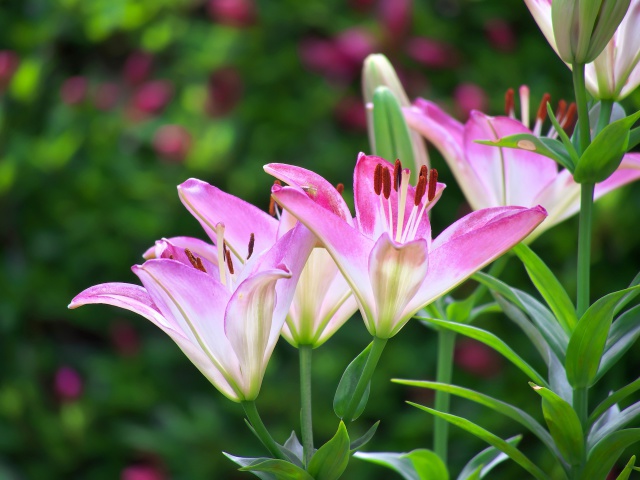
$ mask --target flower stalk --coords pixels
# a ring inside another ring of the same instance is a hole
[[[312,368],[312,345],[300,345],[298,349],[299,353],[300,377],[301,413],[301,430],[304,458],[304,464],[308,466],[314,452],[313,435],[312,398],[311,374]]]
[[[283,460],[289,461],[287,457],[284,455],[279,447],[266,428],[258,412],[254,401],[242,401],[241,403],[249,421],[259,439],[274,457]]]

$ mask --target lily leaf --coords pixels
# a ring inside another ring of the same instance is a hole
[[[639,294],[640,294],[640,290],[633,290],[629,292],[619,301],[614,310],[614,315],[616,315],[634,298]],[[636,286],[640,284],[640,273],[638,273],[629,285],[629,288]]]
[[[494,141],[488,140],[476,141],[476,143],[491,146],[511,148],[534,152],[552,159],[573,173],[574,168],[573,161],[561,142],[557,140],[544,137],[539,137],[532,134],[524,133],[507,136]]]
[[[338,480],[348,465],[350,452],[350,440],[344,422],[340,421],[339,427],[334,437],[316,451],[309,463],[308,468],[309,474],[316,480]]]
[[[447,392],[451,394],[474,402],[489,408],[514,420],[522,425],[538,437],[545,446],[553,453],[557,456],[559,453],[551,436],[534,418],[522,410],[512,405],[484,394],[462,387],[443,383],[428,381],[421,381],[398,379],[392,379],[392,382],[404,385]]]
[[[628,149],[630,150],[634,148],[639,144],[640,144],[640,127],[636,127],[630,131]]]
[[[289,452],[290,452],[301,462],[303,457],[303,447],[297,437],[295,431],[292,431],[290,436],[285,443],[283,447]],[[298,465],[302,467],[302,462]]]
[[[521,243],[515,246],[513,250],[523,263],[530,278],[538,291],[547,303],[558,321],[567,334],[571,333],[577,324],[578,320],[575,308],[565,289],[546,264],[527,246]]]
[[[592,446],[598,443],[601,439],[614,432],[622,429],[622,428],[640,418],[640,401],[632,405],[621,411],[599,429],[597,430],[593,430],[592,435],[589,435],[588,442],[588,446]]]
[[[340,418],[344,417],[350,401],[354,394],[358,381],[362,375],[368,356],[374,342],[372,342],[349,364],[342,376],[336,391],[333,404],[335,413]],[[357,419],[365,409],[370,390],[370,383],[364,392],[363,397],[353,415],[353,420]]]
[[[238,465],[245,467],[264,462],[270,460],[270,458],[260,457],[256,458],[244,457],[240,457],[234,456],[225,452],[222,452],[225,456]],[[277,480],[277,477],[273,474],[264,472],[254,471],[253,474],[262,480]]]
[[[556,118],[552,108],[550,102],[547,102],[547,110],[548,116],[554,128],[555,129],[572,161],[572,168],[568,170],[573,173],[575,166],[578,162],[579,158],[578,154],[575,148],[564,129],[559,123]]]
[[[640,117],[640,111],[636,113],[607,125],[593,140],[583,153],[575,169],[574,180],[579,183],[593,184],[604,181],[618,168],[623,156],[627,151],[630,138],[630,130],[633,125]]]
[[[437,326],[445,328],[456,332],[479,341],[489,346],[501,354],[510,361],[532,380],[547,386],[547,383],[539,373],[517,354],[503,341],[491,332],[475,327],[442,320],[438,320],[429,318],[415,317]]]
[[[634,469],[636,457],[633,455],[625,467],[615,480],[628,480],[631,473]]]
[[[601,298],[588,308],[578,323],[569,341],[565,362],[565,366],[569,383],[575,388],[583,388],[590,387],[596,380],[599,366],[603,355],[609,331],[613,317],[613,309],[618,302],[631,288],[612,293]],[[640,288],[640,286],[632,287],[633,288]]]
[[[373,425],[366,433],[357,439],[351,442],[350,447],[351,453],[361,448],[370,441],[373,437],[381,421],[376,421]]]
[[[527,457],[515,447],[499,437],[464,418],[445,413],[411,402],[406,403],[432,414],[433,415],[444,419],[450,423],[459,427],[465,430],[490,444],[507,455],[514,461],[539,480],[548,480],[549,477]]]
[[[583,461],[585,456],[583,431],[580,421],[573,407],[559,396],[550,390],[533,384],[530,384],[534,390],[542,397],[542,408],[544,417],[553,438],[564,459],[571,465],[580,465]]]
[[[289,462],[278,459],[268,459],[254,463],[239,469],[241,471],[249,471],[253,473],[265,473],[272,474],[274,479],[279,480],[313,480],[313,477],[308,474],[305,470]]]
[[[456,480],[471,480],[484,478],[494,467],[503,462],[509,458],[507,455],[494,447],[489,447],[476,455],[468,462],[462,470]],[[522,438],[522,435],[517,435],[506,440],[505,441],[516,448]]]
[[[640,336],[640,305],[627,311],[614,321],[610,329],[605,346],[605,350],[598,371],[595,381],[597,382],[607,371],[617,363],[620,358],[624,355]]]
[[[628,396],[640,390],[640,377],[624,387],[613,393],[594,409],[589,418],[589,425],[593,424],[614,405],[626,398]]]
[[[434,452],[424,449],[419,449],[408,453],[374,452],[359,452],[354,455],[357,458],[376,464],[388,467],[398,473],[406,480],[447,480],[449,477],[446,467],[442,461]]]
[[[640,429],[627,429],[612,433],[601,440],[589,453],[588,460],[582,473],[582,478],[586,479],[605,478],[608,473],[627,447],[635,443],[640,442]]]

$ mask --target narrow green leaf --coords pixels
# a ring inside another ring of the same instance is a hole
[[[489,447],[476,455],[468,462],[462,470],[456,480],[471,480],[484,478],[494,467],[508,459],[507,455],[494,447]],[[522,438],[522,435],[517,435],[506,440],[506,442],[515,447],[518,445]]]
[[[379,452],[357,452],[354,457],[362,460],[389,468],[399,474],[406,480],[421,480],[419,475],[416,471],[412,461],[403,453]]]
[[[371,349],[374,342],[372,342],[351,362],[345,370],[338,385],[334,399],[334,410],[337,416],[341,419],[345,414],[350,401],[354,394],[358,381],[362,374]],[[368,385],[361,401],[353,416],[353,420],[359,417],[364,410],[369,397],[370,386]]]
[[[550,120],[554,128],[558,134],[566,151],[571,159],[572,163],[572,167],[568,170],[573,173],[575,166],[578,162],[579,158],[578,154],[567,134],[564,129],[560,125],[556,118],[552,108],[550,102],[547,102],[547,113]]]
[[[412,462],[414,468],[418,475],[420,480],[449,480],[449,474],[446,466],[440,458],[435,452],[425,449],[416,449],[404,455]]]
[[[352,441],[350,445],[350,450],[353,452],[361,448],[372,439],[381,421],[376,421],[372,426],[366,433],[357,439]]]
[[[270,458],[262,457],[256,458],[244,457],[240,457],[234,456],[225,452],[222,452],[225,456],[238,465],[245,467],[271,460]],[[264,472],[254,471],[253,474],[262,480],[277,480],[277,477],[273,474]]]
[[[440,418],[444,419],[450,423],[459,427],[478,437],[506,454],[514,461],[539,480],[548,480],[548,476],[527,457],[515,447],[499,437],[464,418],[445,413],[411,402],[406,402],[409,404]]]
[[[620,412],[612,418],[598,430],[594,430],[588,439],[588,445],[592,446],[598,443],[601,439],[614,432],[620,430],[629,424],[640,418],[640,401],[633,404]]]
[[[634,454],[631,458],[625,467],[622,471],[618,476],[616,480],[628,480],[632,471],[634,470],[635,462],[636,458]]]
[[[605,348],[595,381],[596,382],[612,367],[617,363],[620,359],[635,343],[640,336],[640,304],[626,312],[613,322],[606,341]]]
[[[562,144],[558,141],[549,139],[545,142],[539,137],[532,134],[524,133],[507,136],[494,141],[492,140],[480,140],[475,142],[477,143],[490,146],[511,148],[534,152],[552,159],[569,170],[573,172],[573,162],[569,154],[564,151]],[[560,145],[549,148],[548,144],[553,144],[551,143],[556,142]]]
[[[609,294],[599,299],[587,310],[579,321],[569,341],[565,362],[565,366],[569,383],[575,388],[587,388],[594,384],[605,347],[608,334],[613,317],[613,309],[618,302],[630,289],[626,289]],[[639,285],[631,288],[640,288]]]
[[[295,431],[292,431],[290,436],[282,447],[288,452],[289,452],[297,459],[299,463],[293,462],[300,466],[304,466],[302,465],[303,453],[303,447],[297,437]]]
[[[510,361],[524,373],[529,379],[548,387],[547,383],[542,376],[517,354],[504,342],[492,333],[476,327],[454,323],[443,320],[438,320],[429,318],[415,317],[437,326],[451,330],[479,341],[489,346],[501,354]]]
[[[249,471],[253,473],[257,472],[271,474],[275,480],[313,480],[313,477],[308,474],[305,470],[293,464],[283,460],[277,459],[269,459],[254,463],[239,469],[241,471]]]
[[[338,480],[348,465],[350,452],[350,440],[344,422],[340,421],[339,427],[334,437],[316,451],[308,465],[308,473],[316,480]]]
[[[550,390],[533,384],[530,384],[534,390],[542,397],[542,408],[544,417],[553,438],[564,459],[571,465],[581,465],[585,456],[583,430],[579,419],[573,407],[559,396]]]
[[[598,419],[601,416],[607,412],[610,407],[618,403],[627,397],[640,389],[640,377],[624,387],[613,393],[597,406],[589,417],[589,425],[594,424]]]
[[[608,473],[627,447],[635,443],[640,442],[640,429],[627,429],[615,432],[602,439],[589,453],[588,460],[582,473],[581,480],[585,480],[605,478]]]
[[[629,140],[628,150],[630,150],[634,148],[638,145],[640,144],[640,127],[636,127],[630,131]]]
[[[567,334],[571,333],[577,324],[578,320],[575,308],[569,296],[558,279],[543,261],[527,246],[521,243],[513,247],[513,250],[523,263],[531,280],[537,289],[549,306],[560,324]]]
[[[392,382],[404,385],[447,392],[451,394],[474,402],[489,408],[512,419],[522,425],[539,438],[544,445],[557,457],[559,453],[551,436],[540,423],[524,411],[512,405],[484,394],[466,388],[453,385],[429,381],[419,381],[399,379],[392,379]]]
[[[632,115],[609,124],[597,135],[583,153],[576,167],[574,174],[574,180],[579,183],[598,183],[608,178],[618,167],[628,148],[630,136],[630,130],[633,125],[640,117],[640,111]]]
[[[614,310],[614,315],[616,315],[632,300],[638,295],[640,294],[640,290],[632,290],[623,296],[623,298],[619,301]],[[629,285],[628,289],[629,288],[640,285],[640,273],[638,273]]]
[[[387,86],[380,86],[375,89],[373,97],[373,116],[375,139],[375,154],[392,162],[397,158],[409,165],[414,165],[413,147],[411,141],[411,137],[399,103],[392,91]]]

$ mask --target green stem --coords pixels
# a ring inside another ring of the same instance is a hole
[[[578,259],[577,278],[577,312],[579,319],[589,307],[590,299],[590,264],[591,242],[591,230],[594,188],[594,184],[581,184],[581,203],[579,217]]]
[[[584,152],[589,145],[591,141],[586,88],[585,83],[585,64],[573,64],[572,67],[574,88],[575,92],[577,110],[578,114],[578,130],[580,139],[579,152],[580,156]]]
[[[574,409],[578,415],[582,426],[585,431],[588,425],[588,387],[579,387],[573,389],[573,405]]]
[[[436,382],[450,384],[452,379],[454,349],[456,334],[452,331],[444,329],[438,329],[438,346],[437,373]],[[449,423],[444,419],[437,417],[434,421],[434,451],[446,465],[447,461]],[[435,398],[435,409],[444,413],[449,413],[450,401],[450,393],[442,391],[436,391]]]
[[[287,457],[282,452],[277,444],[267,430],[259,415],[254,401],[243,401],[241,402],[248,419],[256,434],[263,444],[275,458],[289,461]]]
[[[388,339],[373,337],[373,344],[361,376],[358,381],[353,396],[350,401],[344,416],[343,420],[347,425],[352,420],[356,410],[360,403],[367,386],[370,382],[378,362],[385,347]]]
[[[301,426],[302,440],[304,455],[304,464],[308,465],[314,452],[313,435],[311,381],[312,349],[312,345],[299,345],[300,381],[301,409]]]
[[[613,106],[613,100],[600,100],[600,110],[598,120],[596,127],[596,131],[594,135],[595,136],[601,131],[610,123]]]

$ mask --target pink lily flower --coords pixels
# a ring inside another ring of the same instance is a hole
[[[419,98],[410,109],[405,109],[405,117],[409,126],[419,132],[440,151],[460,186],[468,202],[474,210],[497,206],[520,205],[530,207],[541,205],[548,211],[549,217],[526,241],[531,241],[545,230],[578,212],[580,201],[580,185],[576,183],[568,170],[559,168],[554,160],[533,152],[482,145],[475,142],[479,140],[494,140],[514,134],[529,133],[540,135],[546,112],[547,95],[543,100],[532,132],[529,128],[529,92],[527,87],[521,87],[523,117],[521,122],[515,118],[512,96],[508,96],[507,110],[511,116],[489,116],[476,110],[472,112],[468,121],[464,125],[451,117],[433,103]],[[626,155],[617,171],[605,181],[596,185],[595,192],[596,199],[611,191],[640,177],[640,154],[631,153]],[[572,126],[575,108],[562,103],[557,118],[563,127]],[[549,136],[557,136],[557,132],[551,129]]]
[[[132,268],[144,287],[123,283],[110,283],[93,286],[76,296],[68,307],[73,308],[86,304],[99,303],[121,307],[139,314],[152,322],[171,337],[198,369],[228,398],[237,402],[254,400],[259,393],[265,369],[281,330],[294,293],[298,278],[309,253],[316,241],[312,234],[300,224],[276,239],[276,232],[272,217],[245,202],[199,180],[191,179],[178,187],[182,201],[200,222],[215,245],[187,237],[160,241],[154,248],[154,258]]]
[[[422,167],[416,187],[409,185],[410,172],[397,162],[394,168],[382,158],[360,154],[354,174],[354,186],[356,217],[352,217],[346,204],[337,192],[318,187],[317,175],[302,168],[280,164],[268,164],[264,170],[291,185],[285,188],[275,184],[271,191],[275,201],[311,230],[326,247],[353,290],[367,328],[372,335],[384,339],[394,336],[416,312],[453,288],[524,238],[546,217],[543,208],[501,207],[475,212],[461,219],[432,240],[428,212],[440,196],[445,186],[437,181],[437,172]]]
[[[629,7],[626,14],[612,38],[599,56],[585,67],[586,86],[595,98],[601,99],[620,100],[626,97],[640,85],[640,0],[631,0]],[[539,27],[549,43],[558,54],[558,49],[552,26],[551,13],[552,0],[524,0]]]

